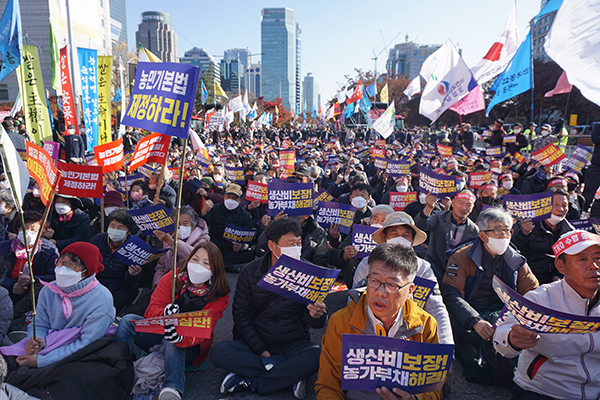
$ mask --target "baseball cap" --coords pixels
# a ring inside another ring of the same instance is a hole
[[[407,213],[398,211],[399,212],[394,212],[386,216],[383,226],[376,231],[372,235],[372,239],[378,244],[385,243],[384,234],[384,230],[390,227],[402,225],[408,225],[415,231],[415,235],[413,241],[413,246],[417,246],[423,243],[427,238],[426,232],[424,232],[415,225],[413,220],[411,216]]]
[[[591,246],[595,245],[600,246],[600,236],[590,232],[582,230],[575,230],[563,234],[559,239],[552,247],[555,257],[557,257],[561,254],[575,255]]]
[[[240,197],[242,197],[243,193],[240,185],[234,183],[230,183],[225,190],[225,194],[230,194],[228,193],[234,194]]]

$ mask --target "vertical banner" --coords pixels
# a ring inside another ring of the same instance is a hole
[[[99,56],[98,59],[98,121],[98,144],[104,144],[112,141],[111,128],[111,81],[113,60],[112,56]]]
[[[76,115],[76,111],[69,67],[68,54],[68,45],[60,49],[60,59],[61,81],[62,96],[64,119],[65,117],[65,128],[71,125],[75,126],[76,132],[78,132],[78,124]]]
[[[20,91],[23,101],[23,108],[25,115],[26,125],[35,143],[40,143],[44,140],[52,140],[52,133],[50,124],[50,120],[46,103],[37,47],[33,46],[23,46],[23,62],[17,69],[17,74]]]
[[[97,83],[98,79],[97,68],[97,49],[77,48],[79,62],[82,97],[82,106],[87,138],[87,147],[86,151],[90,151],[99,144],[98,131],[98,124],[99,120],[98,115],[98,88]]]

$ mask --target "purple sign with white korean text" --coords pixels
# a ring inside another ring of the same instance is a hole
[[[371,252],[378,244],[373,241],[371,235],[379,228],[363,225],[354,224],[352,230],[353,234],[352,241],[352,246],[356,248],[358,252],[356,255],[357,258],[363,258],[368,256]]]
[[[424,309],[426,303],[437,283],[438,282],[416,276],[413,281],[415,286],[411,296],[413,300],[420,308]]]
[[[314,183],[293,183],[285,182],[280,180],[276,181],[273,180],[268,183],[268,215],[273,217],[282,211],[289,216],[293,216],[312,215],[313,211],[313,193]]]
[[[456,177],[448,175],[435,173],[426,168],[419,166],[419,185],[421,193],[432,194],[439,198],[453,197],[458,191]]]
[[[339,224],[338,230],[343,233],[348,234],[352,225],[353,224],[357,209],[350,205],[334,202],[330,202],[320,201],[317,211],[316,221],[322,228],[328,228],[333,224]]]
[[[146,208],[135,210],[127,210],[127,212],[132,218],[140,230],[141,234],[147,235],[151,235],[154,230],[159,230],[165,232],[173,232],[175,229],[175,223],[172,217],[170,216],[171,210],[166,210],[163,205],[159,204]]]
[[[553,192],[545,192],[529,195],[503,195],[504,206],[513,217],[518,221],[522,221],[527,219],[531,219],[533,223],[547,219],[551,216],[553,205]]]
[[[169,250],[168,249],[160,250],[152,247],[137,236],[133,235],[119,248],[115,251],[115,255],[127,265],[137,265],[141,266],[150,262],[160,257]]]

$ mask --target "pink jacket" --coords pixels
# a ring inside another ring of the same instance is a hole
[[[201,243],[210,241],[207,224],[203,219],[199,218],[197,227],[192,231],[189,237],[185,241],[180,239],[178,240],[177,253],[177,262],[183,260],[189,256],[195,246]],[[153,286],[155,287],[163,276],[172,270],[173,258],[173,253],[171,249],[160,258],[155,269],[155,274],[153,280]],[[170,248],[167,244],[163,243],[163,249]]]

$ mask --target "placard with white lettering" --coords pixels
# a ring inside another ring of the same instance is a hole
[[[152,247],[136,235],[132,235],[123,245],[116,250],[114,254],[126,264],[129,265],[137,265],[141,266],[153,261],[160,257],[168,251],[168,249],[159,250]]]
[[[241,228],[228,223],[227,223],[225,227],[223,235],[223,239],[224,239],[233,243],[248,244],[252,242],[256,233],[256,229],[251,229]]]
[[[389,205],[393,207],[394,211],[404,211],[405,207],[409,204],[417,200],[417,192],[407,192],[403,193],[397,192],[390,192],[389,197]]]
[[[173,232],[175,228],[175,223],[169,212],[160,204],[158,204],[153,206],[137,210],[127,210],[128,213],[132,218],[140,230],[143,235],[151,235],[154,230],[159,230],[165,232]]]
[[[412,295],[413,300],[420,308],[424,309],[426,303],[431,293],[434,289],[437,282],[416,276],[413,281],[415,286]]]
[[[518,221],[522,221],[530,218],[535,224],[535,222],[547,219],[551,216],[553,204],[553,192],[544,192],[530,195],[504,195],[503,199],[505,207],[514,218]]]
[[[371,236],[378,228],[364,225],[354,224],[352,230],[352,246],[356,248],[359,251],[356,255],[357,258],[363,258],[368,256],[371,252],[378,244],[374,242]]]
[[[290,183],[279,180],[277,181],[270,181],[268,184],[268,216],[275,216],[282,211],[289,216],[312,215],[313,211],[313,193],[314,183]]]
[[[451,197],[457,193],[457,181],[455,176],[452,176],[435,173],[424,167],[419,166],[419,185],[421,193],[432,194],[439,198]]]
[[[388,160],[387,162],[386,171],[390,177],[396,177],[410,175],[410,168],[411,166],[410,161],[400,161]]]
[[[326,228],[333,224],[339,224],[339,232],[345,233],[349,233],[354,220],[357,209],[350,205],[333,202],[319,202],[319,206],[317,210],[316,221],[321,227]]]

